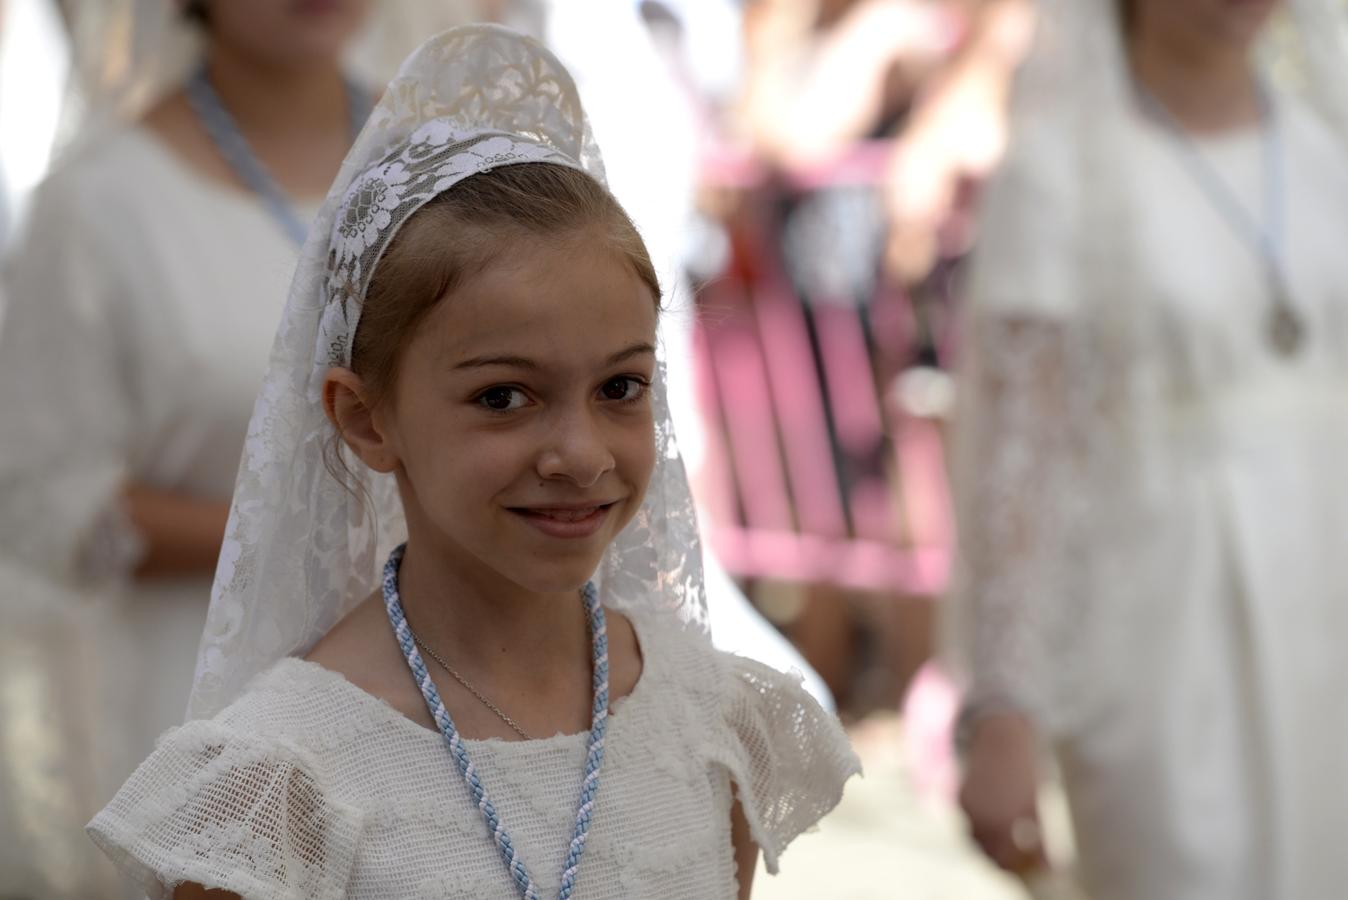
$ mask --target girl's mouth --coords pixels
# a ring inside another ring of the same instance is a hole
[[[544,534],[554,538],[575,539],[589,537],[598,531],[605,522],[614,502],[587,506],[512,508],[510,511]]]

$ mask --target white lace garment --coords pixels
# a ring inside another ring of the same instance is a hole
[[[242,696],[213,719],[195,721],[166,733],[155,752],[89,826],[92,838],[154,898],[184,881],[229,889],[249,900],[280,898],[463,898],[512,900],[519,895],[439,733],[424,728],[327,668],[289,657],[256,678]],[[785,845],[837,805],[846,780],[860,768],[836,719],[819,708],[794,679],[757,663],[715,651],[704,636],[681,629],[668,614],[649,611],[631,615],[642,648],[643,672],[633,692],[614,706],[592,828],[576,885],[576,896],[588,898],[733,898],[738,888],[730,832],[732,799],[738,797],[771,873]],[[468,740],[469,754],[545,897],[556,895],[588,745],[585,732],[522,742]]]
[[[1348,830],[1348,719],[1341,696],[1348,672],[1342,637],[1348,632],[1348,486],[1342,476],[1348,445],[1348,263],[1341,244],[1348,221],[1348,173],[1341,142],[1293,95],[1276,95],[1286,164],[1286,268],[1291,298],[1308,326],[1306,344],[1293,359],[1276,356],[1267,337],[1270,298],[1260,259],[1196,181],[1168,133],[1136,110],[1118,122],[1115,182],[1129,202],[1105,252],[1091,253],[1063,227],[1063,198],[1022,192],[995,226],[1016,231],[983,234],[1022,251],[992,275],[972,323],[977,377],[964,382],[963,434],[960,608],[973,703],[1006,699],[1035,715],[1054,742],[1071,806],[1080,872],[1094,900],[1306,900],[1344,896],[1348,859],[1338,848]],[[1263,137],[1251,130],[1196,140],[1196,151],[1248,209],[1260,210],[1265,186]],[[1055,278],[1077,278],[1088,290],[1078,299],[1041,288]]]

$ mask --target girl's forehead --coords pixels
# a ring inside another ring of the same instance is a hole
[[[619,254],[599,245],[548,246],[544,244],[516,254],[506,247],[498,261],[445,298],[428,317],[427,330],[432,332],[438,355],[449,361],[489,355],[544,357],[572,354],[584,359],[606,357],[620,349],[654,339],[657,321],[656,305],[650,289]]]

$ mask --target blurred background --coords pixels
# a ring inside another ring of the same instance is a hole
[[[866,770],[837,810],[786,854],[780,878],[758,878],[755,897],[986,899],[1028,897],[1025,886],[985,861],[971,841],[956,802],[959,776],[951,741],[961,698],[938,660],[938,614],[951,580],[955,539],[949,447],[966,262],[979,241],[976,213],[983,188],[1007,147],[1009,88],[1034,34],[1033,0],[384,0],[368,4],[290,3],[320,16],[346,6],[369,7],[327,45],[352,84],[373,98],[404,55],[435,30],[476,19],[504,22],[544,39],[576,74],[617,194],[646,236],[671,295],[663,333],[682,445],[701,509],[717,644],[806,671],[808,684],[846,722]],[[96,156],[128,125],[173,148],[174,111],[162,103],[224,39],[201,13],[219,5],[168,0],[0,0],[0,247],[22,271],[29,233],[40,235],[44,178]],[[54,836],[57,820],[83,822],[107,797],[92,801],[114,776],[66,759],[60,734],[98,743],[92,715],[71,726],[69,705],[82,684],[67,666],[55,676],[24,651],[52,642],[73,656],[105,652],[107,618],[86,621],[101,592],[138,589],[134,565],[114,561],[115,576],[67,588],[35,624],[25,575],[10,573],[0,588],[0,630],[25,636],[0,658],[1,824],[26,838],[0,850],[0,898],[90,897],[108,873]],[[260,208],[232,234],[271,229],[266,256],[278,293],[248,307],[259,335],[271,335],[283,301],[286,238],[274,217]],[[169,205],[182,188],[156,182],[154,172],[180,163],[218,191],[243,192],[239,168],[192,161],[190,140],[175,163],[158,160],[133,203]],[[1050,777],[1040,805],[1050,857],[1068,871],[1074,855],[1063,799]],[[182,257],[190,235],[170,228],[127,239],[119,253]],[[206,565],[188,571],[164,576],[205,604]],[[294,213],[312,212],[323,188],[299,179]],[[148,654],[142,641],[163,619],[146,617],[121,656]],[[245,422],[251,399],[245,384],[231,401],[230,423]],[[210,436],[184,437],[160,422],[179,453]],[[10,390],[41,396],[41,376],[33,372]],[[210,200],[181,215],[216,218]],[[40,267],[83,266],[54,253]],[[350,91],[349,114],[368,108]],[[138,328],[135,317],[100,327]],[[132,759],[144,739],[127,738]],[[170,245],[141,249],[136,238]]]

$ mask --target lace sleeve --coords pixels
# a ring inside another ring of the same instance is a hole
[[[249,900],[333,900],[344,897],[362,825],[360,812],[333,799],[322,781],[320,767],[302,751],[283,742],[250,737],[204,719],[171,731],[88,827],[91,838],[139,886],[155,898],[167,897],[183,882],[232,891]]]
[[[98,205],[58,177],[41,192],[26,239],[11,259],[4,278],[6,301],[0,335],[0,483],[0,553],[59,579],[74,580],[121,574],[134,565],[140,554],[139,538],[116,500],[126,475],[129,444],[138,419],[124,369],[125,304],[117,301],[124,282],[86,223],[86,207]]]
[[[1089,496],[1084,478],[1093,376],[1090,366],[1081,366],[1081,326],[1067,318],[1021,313],[974,316],[967,334],[969,361],[961,387],[956,440],[955,483],[959,537],[959,550],[947,623],[956,665],[967,682],[966,711],[1010,707],[1040,719],[1057,710],[1049,674],[1065,662],[1057,656],[1062,629],[1069,625],[1079,589],[1077,578],[1086,551],[1083,542]]]
[[[724,727],[719,730],[713,757],[728,770],[754,839],[762,852],[768,873],[777,874],[779,856],[789,843],[833,809],[841,799],[845,782],[862,769],[837,718],[824,710],[802,689],[799,676],[786,675],[752,660],[728,655],[729,669],[722,682]]]

